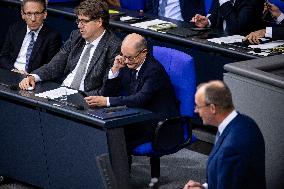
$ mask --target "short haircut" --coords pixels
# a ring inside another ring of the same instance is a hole
[[[145,38],[143,37],[142,36],[141,40],[137,41],[137,43],[135,45],[137,52],[140,52],[144,50],[145,49],[147,49],[147,42]]]
[[[97,19],[101,18],[103,27],[106,28],[109,26],[109,11],[108,6],[106,2],[101,0],[86,0],[82,2],[75,8],[75,10],[74,11],[77,16],[80,15],[86,16],[90,18],[91,19]]]
[[[47,7],[47,5],[46,0],[23,0],[21,5],[22,11],[24,6],[27,2],[33,2],[40,3],[43,7],[45,11]]]
[[[234,107],[232,97],[230,90],[226,84],[224,82],[220,81],[211,81],[206,84],[200,86],[202,87],[204,86],[205,103],[208,104],[213,104],[217,106],[222,111],[226,111],[234,109]]]

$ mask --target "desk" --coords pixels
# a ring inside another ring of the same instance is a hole
[[[152,113],[148,111],[139,109],[140,113],[135,115],[125,117],[102,120],[88,116],[86,110],[77,110],[72,107],[66,106],[55,106],[53,102],[33,96],[33,94],[57,87],[59,85],[51,82],[45,82],[37,85],[34,92],[22,91],[14,91],[5,85],[17,84],[21,79],[21,75],[0,69],[0,104],[1,113],[0,114],[0,149],[1,153],[0,160],[0,175],[6,176],[21,181],[40,187],[53,189],[60,188],[104,188],[104,184],[96,161],[96,157],[102,154],[108,153],[114,175],[119,188],[129,188],[129,184],[128,180],[129,176],[123,126],[153,119]]]

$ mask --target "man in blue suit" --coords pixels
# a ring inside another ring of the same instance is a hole
[[[254,188],[261,189],[266,189],[265,172],[265,146],[263,136],[256,123],[250,118],[237,112],[234,108],[230,91],[226,84],[221,81],[211,81],[199,86],[195,96],[195,112],[199,114],[203,121],[203,125],[212,125],[218,127],[218,131],[216,137],[215,144],[208,158],[206,176],[207,174],[207,183],[202,184],[198,182],[191,180],[184,186],[184,189],[250,189]]]
[[[102,89],[103,96],[90,96],[85,98],[85,99],[89,106],[93,107],[102,106],[118,106],[125,105],[129,107],[137,107],[146,109],[156,113],[159,120],[163,120],[169,117],[176,116],[178,115],[178,110],[174,91],[169,78],[163,66],[148,53],[146,39],[138,34],[130,34],[122,41],[121,51],[120,55],[116,56],[114,63],[109,72],[108,79]],[[131,126],[125,129],[125,133],[127,146],[130,150],[137,145],[152,139],[156,125],[148,124],[143,124],[139,125]]]

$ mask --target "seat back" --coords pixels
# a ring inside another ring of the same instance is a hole
[[[176,97],[179,101],[180,105],[180,112],[182,116],[187,116],[192,117],[194,113],[194,97],[196,89],[196,81],[194,61],[192,57],[189,55],[180,51],[173,49],[164,47],[154,46],[153,49],[153,55],[164,67],[169,76],[175,91]]]
[[[132,10],[144,10],[146,2],[146,0],[120,0],[120,4],[122,8]]]

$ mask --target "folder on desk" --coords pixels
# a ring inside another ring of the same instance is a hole
[[[119,107],[113,107],[100,109],[92,110],[88,110],[88,114],[92,116],[103,120],[107,119],[116,118],[132,115],[140,113],[139,110],[126,107],[127,106],[121,106]]]

